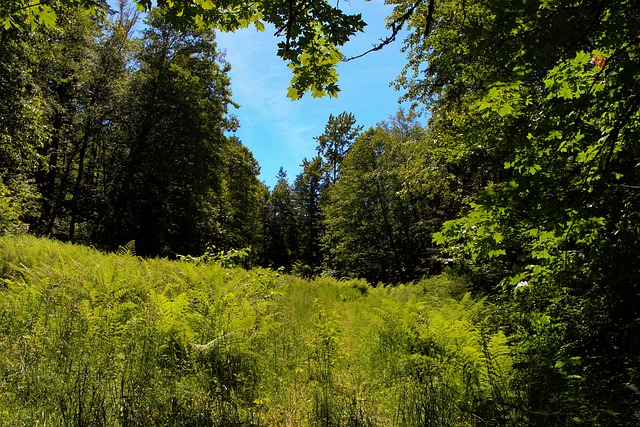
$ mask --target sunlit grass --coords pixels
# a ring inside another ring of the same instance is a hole
[[[490,333],[479,326],[491,307],[468,296],[459,280],[444,276],[405,286],[372,288],[362,281],[337,281],[326,277],[310,281],[264,269],[247,270],[158,259],[141,259],[128,250],[120,254],[105,254],[89,248],[25,236],[0,238],[0,414],[0,425],[74,425],[78,426],[151,425],[227,426],[232,425],[312,426],[468,425],[474,418],[492,416],[509,402],[511,361],[507,342],[501,334]]]

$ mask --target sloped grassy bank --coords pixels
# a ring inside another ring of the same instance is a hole
[[[147,426],[388,426],[492,424],[512,418],[512,361],[505,336],[487,327],[491,309],[485,302],[472,299],[459,281],[443,276],[406,286],[373,288],[361,281],[337,281],[325,278],[308,281],[263,269],[251,270],[164,260],[143,260],[130,254],[104,254],[88,248],[25,236],[0,238],[0,425]]]

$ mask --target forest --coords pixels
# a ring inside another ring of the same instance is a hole
[[[381,50],[402,34],[406,64],[394,83],[412,107],[365,130],[349,110],[329,115],[323,134],[315,136],[316,156],[301,159],[301,172],[290,178],[282,168],[272,189],[259,180],[260,164],[234,132],[242,125],[230,112],[234,103],[229,64],[216,45],[216,33],[272,24],[280,41],[277,54],[292,72],[288,98],[336,96],[341,88],[336,65],[346,60],[339,49],[366,25],[361,16],[345,14],[338,3],[322,0],[117,0],[4,0],[0,6],[0,425],[131,426],[532,426],[636,426],[640,424],[640,71],[640,9],[632,0],[386,0],[394,8],[386,23],[389,35],[371,49]]]

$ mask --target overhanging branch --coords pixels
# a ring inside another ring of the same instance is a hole
[[[387,37],[381,40],[379,44],[375,45],[370,49],[361,54],[351,57],[342,59],[343,62],[348,62],[363,57],[372,52],[378,51],[390,44],[394,42],[407,21],[411,18],[419,6],[424,3],[424,0],[417,0],[411,5],[403,15],[396,19],[390,24],[391,34]],[[426,22],[425,34],[429,34],[433,20],[434,6],[435,0],[429,0],[428,7],[428,12]]]

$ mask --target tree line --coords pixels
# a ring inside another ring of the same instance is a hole
[[[101,13],[70,6],[58,7],[59,25],[9,28],[2,32],[3,84],[2,145],[3,228],[21,222],[34,233],[113,250],[134,240],[137,253],[144,256],[198,256],[206,252],[251,249],[244,265],[260,265],[313,277],[326,272],[341,277],[361,277],[373,282],[397,283],[437,272],[436,249],[430,238],[451,211],[441,182],[414,175],[433,160],[426,149],[425,129],[419,125],[413,113],[398,112],[398,116],[363,133],[354,116],[348,112],[329,117],[324,134],[317,136],[317,157],[302,160],[302,171],[290,182],[282,169],[272,190],[258,180],[259,166],[251,153],[232,133],[240,123],[228,112],[232,102],[228,64],[216,48],[214,29],[178,24],[155,10],[143,17],[123,0],[116,9]]]
[[[330,116],[323,134],[317,137],[317,156],[302,162],[302,171],[290,185],[283,170],[278,177],[278,182],[271,194],[275,226],[271,230],[274,249],[283,248],[276,264],[306,276],[329,274],[339,278],[365,278],[371,283],[402,283],[439,273],[445,263],[432,237],[446,219],[453,219],[462,207],[461,199],[451,188],[457,179],[448,173],[446,160],[438,154],[415,113],[400,110],[394,117],[366,130],[356,124],[356,118],[348,112]]]
[[[259,167],[248,149],[228,133],[237,127],[236,120],[227,113],[232,101],[228,74],[229,66],[217,50],[213,30],[192,27],[179,29],[157,12],[148,13],[140,37],[133,35],[140,20],[139,13],[122,1],[119,10],[97,15],[86,10],[70,7],[58,9],[59,23],[55,27],[11,28],[2,31],[2,147],[0,151],[3,189],[13,198],[6,202],[22,213],[22,219],[34,233],[111,248],[134,239],[140,255],[172,255],[202,251],[208,243],[221,246],[250,246],[244,228],[259,219],[254,195],[263,190],[257,178]]]

